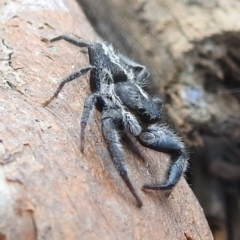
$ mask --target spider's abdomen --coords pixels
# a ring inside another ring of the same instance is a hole
[[[90,47],[89,48],[89,61],[91,65],[95,67],[91,72],[90,83],[92,92],[99,91],[100,89],[100,85],[104,82],[108,84],[113,83],[128,81],[133,75],[132,71],[131,71],[125,63],[121,60],[116,52],[111,45],[106,44],[108,43],[100,42],[101,43],[96,43]]]

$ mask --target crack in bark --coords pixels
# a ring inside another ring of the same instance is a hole
[[[31,209],[29,209],[25,212],[27,212],[31,220],[32,220],[33,234],[34,239],[31,240],[37,240],[38,238],[38,231],[36,221],[34,215],[34,211]]]
[[[7,84],[8,87],[13,90],[23,95],[24,93],[17,88],[17,86],[7,79],[18,81],[16,82],[20,81],[20,77],[18,75],[17,70],[21,68],[14,68],[12,65],[12,57],[15,51],[15,50],[8,45],[5,41],[6,40],[2,39],[3,53],[5,53],[6,59],[5,56],[2,60],[3,64],[2,69],[4,69],[0,72],[2,72],[3,83]],[[8,76],[13,75],[14,77],[14,79],[11,77]]]
[[[4,40],[3,38],[2,40],[2,44],[8,49],[9,53],[8,54],[8,58],[5,60],[8,61],[8,64],[15,72],[16,68],[15,70],[11,64],[12,56],[14,54],[14,50],[9,46],[8,46]]]

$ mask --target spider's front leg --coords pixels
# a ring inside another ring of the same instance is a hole
[[[102,129],[104,138],[107,144],[115,167],[124,181],[126,185],[137,201],[138,207],[142,207],[142,202],[140,198],[137,194],[128,176],[127,168],[126,167],[121,148],[121,145],[119,141],[119,137],[118,133],[119,129],[118,126],[119,122],[119,116],[121,116],[121,112],[114,109],[106,109],[108,110],[103,110],[102,115]]]
[[[176,135],[164,125],[154,125],[142,131],[138,137],[138,141],[144,146],[157,151],[169,154],[171,157],[172,164],[171,164],[167,178],[164,184],[150,185],[144,185],[142,189],[165,190],[172,189],[178,182],[180,178],[185,171],[187,167],[188,156],[186,152],[185,147],[180,138]]]

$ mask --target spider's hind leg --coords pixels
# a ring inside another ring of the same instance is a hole
[[[159,126],[155,125],[148,128],[142,131],[138,137],[138,141],[144,146],[157,151],[169,154],[171,158],[172,163],[166,180],[164,184],[148,185],[144,185],[142,189],[165,190],[171,190],[178,182],[180,178],[185,171],[187,167],[187,163],[188,157],[184,145],[181,141],[178,136],[177,136],[170,130],[166,126],[160,125]]]
[[[150,75],[150,74],[147,68],[144,66],[128,58],[121,54],[119,54],[120,59],[130,68],[132,69],[136,78],[136,83],[141,86],[142,85],[144,86],[146,83],[147,79]]]
[[[75,79],[85,74],[89,71],[92,70],[93,66],[89,65],[89,66],[84,67],[73,73],[72,73],[68,76],[62,80],[54,94],[50,99],[46,101],[43,105],[46,106],[50,104],[54,98],[56,98],[66,83],[67,83],[74,80]]]
[[[92,46],[92,44],[86,41],[85,41],[82,39],[71,35],[63,34],[49,40],[51,43],[54,42],[61,40],[64,40],[76,46],[81,47],[88,47]]]
[[[120,143],[119,141],[118,128],[115,120],[122,114],[116,111],[115,113],[113,111],[109,110],[104,110],[102,113],[102,129],[104,138],[108,146],[112,159],[113,162],[117,170],[128,188],[135,198],[138,204],[138,207],[142,207],[142,202],[140,198],[137,194],[128,176],[127,170],[123,156]]]

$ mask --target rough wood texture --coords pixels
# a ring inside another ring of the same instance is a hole
[[[100,115],[95,112],[89,127],[87,129],[85,153],[81,154],[79,148],[79,116],[82,110],[84,98],[89,94],[88,75],[67,85],[57,99],[47,108],[42,107],[42,103],[49,98],[56,89],[58,82],[70,72],[87,64],[89,60],[84,52],[64,42],[48,45],[41,41],[41,37],[50,38],[61,33],[73,33],[88,40],[95,40],[97,36],[83,14],[74,1],[30,1],[9,1],[1,4],[0,15],[1,46],[0,51],[1,58],[0,109],[0,238],[5,240],[48,239],[170,239],[206,240],[213,239],[200,206],[183,178],[168,199],[160,192],[141,192],[141,186],[145,183],[150,183],[163,181],[169,160],[165,155],[141,148],[141,152],[144,157],[145,162],[130,151],[126,151],[126,159],[132,181],[143,201],[144,205],[141,209],[137,208],[135,201],[116,172],[114,168],[105,145],[102,140],[100,125]]]

